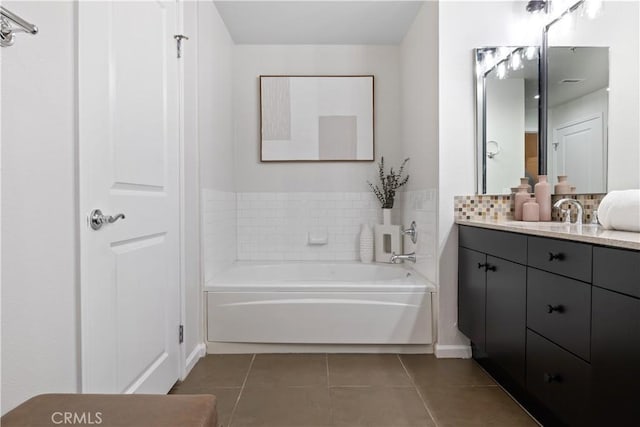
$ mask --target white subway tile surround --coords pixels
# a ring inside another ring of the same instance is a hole
[[[213,276],[237,259],[237,204],[235,192],[227,192],[209,189],[202,189],[202,196],[201,211],[202,233],[203,271],[205,283],[213,278]]]
[[[236,193],[206,189],[202,191],[203,262],[205,282],[234,261],[268,261],[272,260],[293,261],[359,261],[359,236],[361,223],[373,225],[382,221],[380,204],[372,192],[250,192]],[[413,245],[409,239],[404,239],[405,253],[416,251],[418,260],[415,266],[416,270],[435,282],[436,226],[436,189],[401,192],[397,195],[396,206],[392,212],[392,223],[407,227],[414,219],[418,225],[419,236],[417,245]],[[327,236],[327,245],[309,245],[309,234],[315,236]]]
[[[360,224],[365,223],[373,225],[379,221],[380,209],[379,203],[373,194],[369,192],[330,193],[314,192],[276,193],[270,192],[250,193],[238,193],[238,260],[357,260],[358,255]],[[309,233],[328,236],[328,243],[324,245],[308,245]]]
[[[401,223],[404,227],[408,227],[412,221],[416,222],[418,233],[418,238],[416,244],[413,244],[409,238],[404,238],[404,253],[416,252],[417,260],[414,269],[436,284],[436,258],[437,249],[436,240],[437,221],[436,223],[437,201],[437,190],[433,189],[424,189],[422,190],[413,190],[400,193],[397,203],[401,217]]]

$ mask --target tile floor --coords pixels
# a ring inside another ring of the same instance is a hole
[[[225,427],[265,426],[275,427],[368,426],[391,427],[416,426],[457,427],[476,426],[513,427],[538,425],[472,360],[450,359],[437,359],[431,355],[317,354],[259,354],[255,355],[209,355],[199,361],[185,381],[175,386],[171,393],[195,394],[204,393],[215,394],[218,399],[219,425]]]

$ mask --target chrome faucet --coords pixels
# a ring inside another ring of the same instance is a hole
[[[555,208],[559,208],[564,216],[564,222],[570,225],[571,221],[570,209],[565,210],[561,208],[561,204],[566,203],[572,204],[576,207],[577,213],[576,225],[582,225],[583,219],[583,206],[581,202],[575,199],[569,198],[564,198],[557,201],[553,206]]]
[[[416,262],[416,256],[415,252],[413,252],[409,254],[395,254],[395,252],[392,252],[392,256],[391,257],[390,262],[395,264],[397,260],[406,261],[410,261],[414,263]]]
[[[402,229],[401,232],[404,235],[408,235],[413,243],[416,244],[417,242],[417,226],[415,221],[413,221],[408,229]]]

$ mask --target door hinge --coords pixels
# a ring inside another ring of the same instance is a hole
[[[179,342],[180,344],[184,342],[184,327],[183,325],[179,325]]]
[[[181,34],[174,35],[177,45],[177,58],[181,58],[182,56],[182,40],[189,40],[189,37],[186,36]]]

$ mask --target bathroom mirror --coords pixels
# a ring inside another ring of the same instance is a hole
[[[539,51],[537,47],[518,46],[514,47],[487,47],[475,49],[476,88],[477,172],[478,194],[499,194],[510,193],[510,188],[518,185],[522,177],[529,177],[532,186],[537,179],[538,163],[538,127],[539,105],[538,98]]]
[[[260,76],[261,144],[261,162],[310,161],[374,161],[374,76],[367,76]]]
[[[518,185],[520,177],[527,177],[531,186],[537,181],[540,161],[546,164],[546,173],[551,184],[556,184],[559,176],[568,176],[568,182],[580,193],[603,193],[607,191],[609,72],[609,48],[585,46],[550,46],[547,52],[547,140],[546,151],[539,150],[539,74],[538,49],[534,47],[498,47],[475,49],[477,105],[477,193],[482,194],[509,194],[510,188]]]
[[[576,188],[577,193],[605,193],[607,189],[607,166],[609,91],[609,48],[574,46],[568,47],[550,46],[548,52],[547,111],[548,132],[547,155],[547,171],[549,182],[555,184],[559,175],[566,175],[569,183]]]

